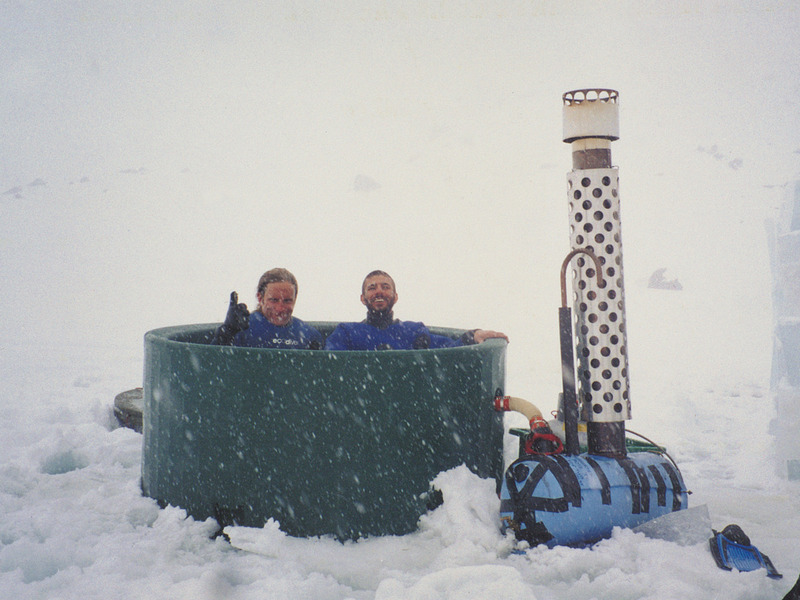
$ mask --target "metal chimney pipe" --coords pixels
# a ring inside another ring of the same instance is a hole
[[[563,93],[563,140],[572,146],[573,170],[567,175],[571,246],[573,250],[584,249],[596,255],[604,270],[601,284],[595,281],[597,275],[594,263],[582,256],[573,261],[573,294],[578,365],[577,374],[582,418],[587,421],[588,453],[609,456],[626,456],[624,421],[631,418],[629,387],[618,182],[618,169],[612,166],[610,142],[619,139],[618,92],[610,89],[582,89]]]

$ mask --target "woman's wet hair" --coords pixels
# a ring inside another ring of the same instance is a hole
[[[291,272],[284,268],[273,268],[264,273],[259,280],[257,287],[257,294],[263,294],[268,284],[278,282],[287,282],[293,285],[296,297],[298,293],[298,283],[296,278]]]

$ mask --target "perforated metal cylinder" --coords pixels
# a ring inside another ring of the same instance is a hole
[[[585,255],[579,255],[573,262],[572,282],[578,362],[577,377],[584,418],[591,422],[615,422],[630,419],[631,413],[629,393],[628,362],[625,317],[618,173],[617,168],[598,168],[594,169],[575,169],[568,174],[568,185],[571,247],[590,250],[598,259],[603,268],[601,285],[596,280],[595,263]]]

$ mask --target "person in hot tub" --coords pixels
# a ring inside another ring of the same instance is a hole
[[[294,275],[284,268],[275,268],[264,273],[258,283],[256,296],[259,308],[251,314],[245,304],[238,302],[238,295],[235,291],[231,293],[229,307],[224,323],[216,330],[211,343],[215,345],[231,345],[247,347],[293,349],[321,349],[323,344],[323,338],[320,332],[293,315],[298,289],[297,281]]]
[[[325,346],[325,350],[365,350],[442,348],[468,345],[480,343],[490,338],[501,338],[508,341],[508,337],[500,332],[478,329],[467,331],[457,340],[445,336],[433,334],[422,322],[402,321],[394,319],[393,308],[398,299],[394,280],[384,271],[376,270],[367,275],[362,285],[361,302],[367,307],[367,316],[364,321],[355,323],[340,323],[328,337]]]

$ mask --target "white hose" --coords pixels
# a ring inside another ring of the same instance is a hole
[[[502,411],[511,411],[518,412],[524,415],[532,425],[535,420],[544,420],[541,411],[533,404],[525,399],[509,396],[499,396],[494,399],[495,405],[495,410]]]

